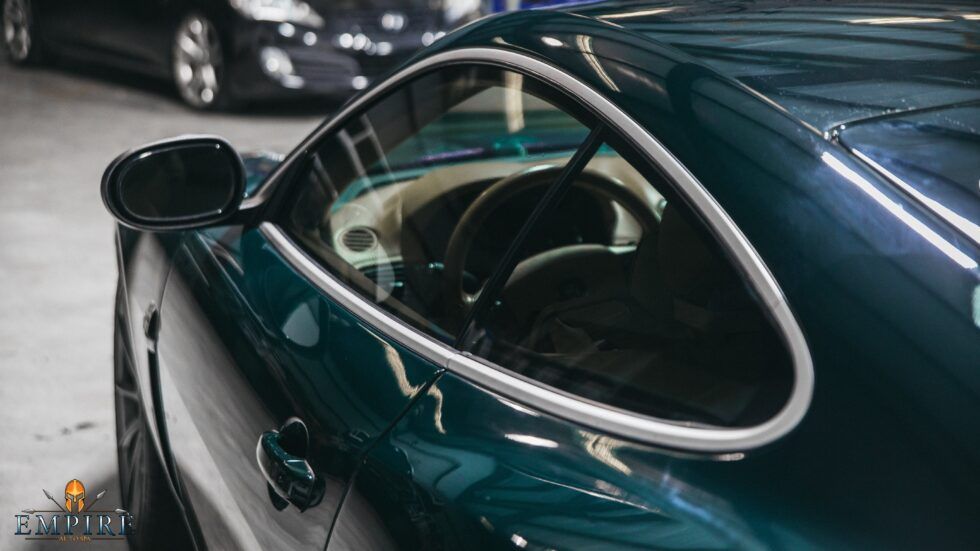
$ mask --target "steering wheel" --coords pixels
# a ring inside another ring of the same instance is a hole
[[[504,178],[491,185],[469,206],[454,229],[449,241],[444,260],[444,289],[447,308],[462,319],[479,297],[480,291],[470,294],[463,287],[465,262],[473,241],[481,227],[491,215],[519,194],[534,188],[548,186],[555,182],[563,170],[562,166],[546,165],[531,168]],[[588,258],[596,259],[600,256],[612,257],[609,248],[601,245],[570,245],[556,248],[523,260],[513,271],[524,281],[554,275],[558,266],[574,269],[595,275],[604,271],[591,269]],[[659,222],[650,206],[622,183],[587,168],[578,175],[572,185],[597,196],[617,203],[633,216],[642,228],[644,236],[652,236],[657,230]]]

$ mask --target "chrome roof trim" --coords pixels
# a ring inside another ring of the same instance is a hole
[[[856,148],[847,148],[851,153],[889,181],[923,207],[942,219],[961,233],[976,245],[980,247],[980,224],[976,223],[961,215],[954,210],[931,198],[903,180],[870,157]]]
[[[514,400],[576,423],[630,439],[655,445],[704,452],[743,451],[770,443],[792,430],[804,417],[811,401],[814,379],[812,360],[804,335],[779,286],[757,252],[719,204],[697,180],[661,143],[630,117],[598,92],[555,67],[528,55],[496,48],[463,48],[433,55],[405,68],[350,104],[307,139],[287,160],[299,155],[367,102],[414,75],[434,67],[462,63],[492,64],[524,72],[552,85],[590,107],[610,125],[631,138],[638,149],[665,172],[707,222],[738,263],[784,337],[794,363],[794,386],[784,407],[772,419],[753,427],[730,429],[675,423],[594,403],[519,377],[507,371],[459,352],[425,335],[377,307],[336,280],[298,248],[282,230],[268,222],[261,224],[261,230],[291,264],[328,294],[367,322],[379,328],[403,345],[450,371]],[[280,176],[279,170],[252,198],[258,203],[267,199]]]

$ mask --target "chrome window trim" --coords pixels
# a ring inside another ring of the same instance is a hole
[[[349,288],[325,270],[305,253],[281,228],[270,222],[264,222],[259,227],[260,231],[290,265],[342,306],[348,309],[364,321],[377,328],[417,354],[441,367],[447,367],[450,359],[458,351],[426,335],[380,308]]]
[[[298,156],[366,103],[412,76],[435,67],[461,63],[491,64],[527,73],[553,86],[590,107],[605,118],[605,122],[631,139],[638,150],[665,172],[707,222],[740,266],[781,332],[792,356],[794,368],[794,385],[786,404],[774,417],[757,426],[731,429],[671,422],[594,403],[518,376],[503,368],[469,356],[423,334],[349,289],[307,256],[280,228],[269,222],[262,223],[260,230],[291,265],[341,304],[406,347],[444,368],[501,395],[570,421],[626,438],[660,446],[703,452],[743,451],[770,443],[792,430],[804,417],[811,401],[814,379],[812,360],[803,333],[779,286],[755,249],[718,203],[696,179],[657,139],[601,94],[556,67],[524,54],[496,48],[464,48],[433,55],[405,68],[350,104],[307,139],[290,157]],[[252,197],[257,205],[268,198],[281,175],[280,170]]]

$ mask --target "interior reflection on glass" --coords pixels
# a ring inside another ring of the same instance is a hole
[[[561,167],[585,138],[590,128],[551,101],[552,91],[520,74],[487,67],[458,67],[421,77],[350,120],[315,150],[300,196],[284,224],[300,242],[338,276],[367,297],[413,325],[449,343],[459,330],[466,311],[443,292],[447,278],[445,263],[450,237],[470,207],[484,191],[506,178],[547,167]],[[552,179],[547,179],[518,191],[477,229],[460,273],[454,273],[469,294],[480,290]],[[569,212],[569,223],[563,234],[551,237],[575,241],[588,212]],[[588,209],[596,200],[583,197],[582,207]],[[552,245],[542,241],[541,251]]]

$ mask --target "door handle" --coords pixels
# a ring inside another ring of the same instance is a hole
[[[277,510],[282,510],[291,504],[303,511],[320,503],[323,497],[325,485],[324,481],[317,476],[305,457],[309,446],[309,434],[306,425],[299,419],[294,417],[287,420],[279,430],[266,431],[259,438],[256,450],[256,459],[267,484],[270,499]]]

